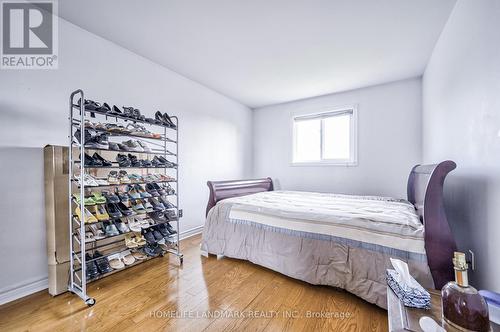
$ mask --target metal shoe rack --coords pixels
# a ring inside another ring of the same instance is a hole
[[[95,299],[88,296],[87,287],[88,283],[154,258],[150,257],[143,260],[138,260],[134,263],[121,269],[102,274],[92,280],[87,280],[86,269],[86,253],[93,252],[98,249],[103,251],[105,258],[127,249],[123,234],[112,236],[107,236],[102,239],[95,239],[91,242],[86,242],[85,236],[87,223],[80,220],[74,212],[76,207],[80,207],[80,213],[85,220],[85,206],[84,199],[87,189],[93,190],[102,188],[122,186],[127,184],[114,184],[95,186],[85,186],[84,175],[93,171],[107,168],[141,170],[143,175],[163,173],[165,175],[173,176],[175,180],[165,181],[154,181],[158,183],[166,182],[175,186],[175,205],[177,217],[175,223],[177,234],[173,235],[175,242],[173,247],[162,252],[162,256],[167,253],[175,255],[179,259],[179,263],[183,264],[183,256],[180,251],[179,240],[179,220],[182,216],[182,211],[179,207],[178,164],[178,118],[174,116],[170,117],[175,125],[175,129],[170,127],[130,118],[123,115],[111,114],[94,110],[85,110],[84,105],[84,91],[77,90],[70,94],[69,107],[69,206],[70,266],[69,291],[79,296],[89,307],[96,303]],[[132,137],[141,140],[150,146],[154,146],[151,152],[139,152],[127,151],[126,153],[145,155],[156,155],[163,156],[178,165],[174,168],[168,167],[154,167],[140,168],[131,166],[127,167],[113,166],[96,168],[85,166],[85,155],[88,150],[96,151],[108,151],[117,153],[121,151],[87,148],[85,146],[85,120],[93,119],[97,115],[104,120],[100,122],[108,123],[112,121],[117,124],[137,123],[158,128],[164,133],[160,138],[148,138],[122,133],[111,133],[112,136]],[[80,129],[80,141],[74,140],[74,135],[77,129]],[[80,198],[79,204],[72,195],[79,192]],[[79,154],[83,160],[76,160]],[[174,153],[168,153],[167,147]]]

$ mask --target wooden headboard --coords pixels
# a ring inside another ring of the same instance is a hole
[[[456,243],[449,226],[444,208],[443,193],[444,182],[447,174],[456,168],[455,162],[447,160],[438,164],[426,165],[416,165],[411,171],[408,179],[407,190],[408,199],[415,207],[419,216],[425,227],[425,246],[428,262],[433,278],[436,289],[440,289],[449,281],[454,279],[452,259],[453,252],[457,250]]]
[[[446,175],[457,167],[453,161],[445,161],[438,164],[426,165],[418,165],[412,168],[407,182],[407,198],[415,207],[419,216],[425,227],[425,246],[428,262],[436,289],[440,289],[449,281],[454,279],[452,261],[453,253],[457,248],[446,217],[443,201],[443,186]],[[207,184],[210,190],[210,195],[206,211],[207,216],[211,208],[223,199],[247,195],[260,192],[273,190],[273,183],[271,178],[250,180],[218,181],[208,181]]]
[[[227,198],[242,196],[265,191],[273,191],[273,183],[271,178],[262,178],[264,179],[242,180],[216,181],[209,181],[207,182],[210,192],[209,199],[206,210],[206,216],[211,208],[217,204],[217,202]]]

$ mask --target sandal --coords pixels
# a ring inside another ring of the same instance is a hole
[[[124,263],[124,264],[128,266],[133,264],[134,262],[135,264],[135,259],[130,251],[131,250],[125,250],[120,253],[121,257],[121,259]]]
[[[129,248],[137,248],[139,246],[137,242],[135,241],[135,237],[131,234],[126,234],[125,237],[125,245]]]
[[[113,193],[108,191],[102,191],[102,194],[105,198],[108,204],[109,203],[119,203],[120,201],[119,197]]]
[[[92,193],[93,197],[92,196],[93,200],[96,204],[105,204],[107,201],[105,197],[103,196],[101,192],[94,192]]]
[[[95,209],[94,214],[98,220],[99,221],[103,221],[108,220],[110,219],[109,215],[105,209],[102,205],[99,205],[95,207]]]
[[[147,259],[148,256],[143,253],[139,251],[136,251],[132,253],[133,257],[138,260],[143,260]]]
[[[120,253],[118,253],[107,257],[110,267],[116,270],[121,269],[125,267],[125,265],[121,259],[121,257]]]
[[[91,197],[85,197],[84,200],[84,205],[87,206],[91,206],[96,205],[97,202]],[[81,197],[79,193],[75,193],[74,195],[73,193],[73,198],[76,200],[77,204],[81,204]]]
[[[95,239],[98,240],[105,238],[106,236],[103,230],[99,228],[97,224],[93,224],[89,226],[89,228],[92,232],[94,236]]]
[[[84,210],[85,218],[84,223],[93,223],[98,222],[97,218],[86,208],[84,208]],[[81,212],[79,205],[75,210],[75,213],[78,217],[80,221],[83,220]]]

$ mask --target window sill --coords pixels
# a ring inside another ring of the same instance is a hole
[[[351,162],[330,162],[324,161],[326,162],[317,161],[319,162],[292,162],[291,161],[290,166],[295,167],[306,167],[327,166],[339,166],[350,167],[354,167],[358,166],[358,165],[357,161]]]

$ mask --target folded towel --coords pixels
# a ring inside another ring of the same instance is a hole
[[[387,282],[389,286],[403,303],[405,306],[417,308],[430,308],[430,294],[414,279],[410,275],[411,281],[411,286],[401,278],[400,274],[397,271],[388,269],[386,273],[387,278]]]

